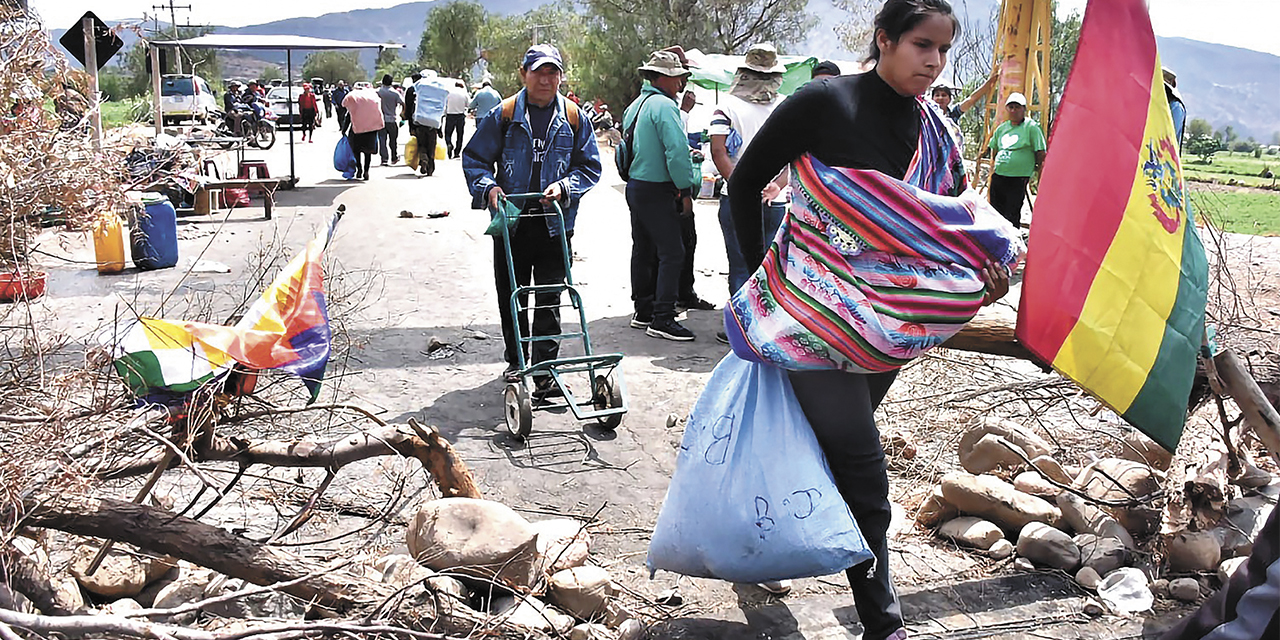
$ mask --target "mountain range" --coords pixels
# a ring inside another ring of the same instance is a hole
[[[1230,125],[1243,138],[1249,136],[1268,144],[1280,128],[1280,56],[1240,48],[1180,38],[1157,37],[1163,64],[1177,71],[1180,88],[1191,118],[1203,118],[1217,128]],[[403,44],[402,56],[413,58],[428,14],[433,7],[445,4],[447,0],[432,0],[404,4],[382,9],[359,9],[313,17],[301,17],[242,27],[214,27],[214,33],[241,34],[284,34],[376,42],[393,42]],[[832,0],[808,0],[807,12],[817,20],[803,43],[787,48],[791,52],[812,55],[823,59],[854,60],[863,56],[862,46],[851,52],[843,45],[835,28],[847,20],[847,14]],[[953,0],[953,6],[967,29],[992,19],[1000,0]],[[264,52],[230,57],[226,66],[228,74],[251,75],[254,58],[283,66],[285,54]],[[522,13],[537,4],[520,0],[478,0],[489,12],[500,14]],[[370,50],[361,54],[365,67],[371,68],[375,53]],[[122,34],[128,47],[137,36],[127,32]],[[300,68],[305,54],[294,55],[295,69]],[[51,32],[56,42],[61,30]]]

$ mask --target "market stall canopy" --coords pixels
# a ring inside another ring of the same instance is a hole
[[[204,48],[254,50],[332,50],[373,48],[382,49],[396,49],[403,48],[403,44],[366,42],[329,39],[294,35],[255,35],[208,34],[183,40],[160,41],[151,41],[152,45],[165,47]]]

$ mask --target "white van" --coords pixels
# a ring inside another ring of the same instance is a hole
[[[189,119],[205,123],[210,122],[220,110],[217,98],[205,80],[198,76],[182,74],[168,74],[161,78],[161,108],[164,124]]]

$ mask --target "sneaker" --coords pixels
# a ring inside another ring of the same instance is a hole
[[[757,584],[761,589],[773,595],[780,597],[788,595],[791,590],[791,581],[786,580],[780,581],[770,581]],[[889,636],[892,638],[896,636]]]
[[[651,323],[651,319],[645,319],[641,317],[639,313],[634,313],[630,321],[629,326],[634,329],[647,329]]]
[[[692,298],[677,302],[677,306],[689,310],[715,310],[716,306],[712,303],[699,297],[695,296]]]
[[[662,320],[656,320],[649,324],[645,334],[651,337],[663,338],[675,341],[693,341],[695,337],[694,333],[689,330],[673,319],[666,319]]]
[[[557,385],[552,377],[548,376],[544,376],[535,379],[535,388],[532,393],[533,398],[541,400],[542,399],[553,397],[563,397],[565,392]]]
[[[723,344],[730,344],[727,332],[722,330],[717,332],[715,337],[717,341]]]

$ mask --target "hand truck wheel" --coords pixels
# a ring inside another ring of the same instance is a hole
[[[606,375],[596,376],[593,391],[593,405],[596,410],[601,410],[620,407],[624,404],[621,393],[611,373]],[[603,428],[612,431],[620,425],[623,417],[622,412],[602,417],[597,419],[598,424]]]
[[[522,440],[531,432],[532,422],[532,410],[530,394],[522,383],[508,383],[504,395],[504,415],[506,427],[513,437]]]

